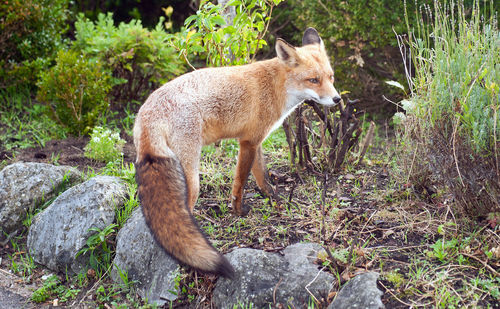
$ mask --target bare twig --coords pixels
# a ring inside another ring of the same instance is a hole
[[[490,265],[473,255],[472,255],[465,253],[461,252],[459,253],[465,256],[469,257],[479,262],[493,274],[497,277],[500,277],[500,273],[499,273],[493,269]]]
[[[308,288],[318,277],[323,271],[325,267],[323,267],[323,268],[319,270],[317,274],[305,287],[306,291],[309,293],[316,303],[317,304],[319,304],[320,303],[318,299],[315,297],[313,293],[312,294]]]
[[[324,241],[325,235],[325,215],[326,217],[325,211],[326,195],[328,178],[328,174],[326,170],[325,169],[324,175],[323,192],[322,190],[321,202],[322,222],[321,233],[321,237]]]
[[[459,171],[458,160],[456,154],[456,146],[455,148],[456,142],[456,134],[458,126],[459,119],[457,116],[456,121],[456,123],[454,124],[452,136],[452,147],[453,153],[456,169],[457,170],[460,181],[463,187],[465,187],[465,186],[460,170]]]
[[[368,148],[371,144],[373,140],[375,125],[376,124],[372,121],[371,120],[370,125],[368,131],[362,143],[361,148],[360,154],[358,159],[357,164],[359,164],[361,163]]]
[[[276,292],[278,288],[282,281],[282,280],[281,276],[278,282],[274,288],[273,291],[273,304],[277,305],[276,304]]]

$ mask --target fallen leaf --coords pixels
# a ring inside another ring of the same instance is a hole
[[[384,239],[393,234],[394,234],[394,230],[390,229],[388,230],[383,233],[383,239]]]
[[[350,174],[347,174],[343,177],[348,180],[352,180],[355,179],[355,176],[349,173]]]

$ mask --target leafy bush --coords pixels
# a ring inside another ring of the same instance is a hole
[[[58,49],[64,45],[63,35],[68,28],[66,22],[68,18],[68,0],[7,0],[0,3],[0,87],[6,87],[20,83],[29,83],[33,85],[39,72],[49,66],[50,60],[54,58]]]
[[[66,127],[70,133],[77,135],[85,134],[92,129],[101,113],[108,107],[109,103],[107,97],[108,92],[111,88],[111,77],[109,73],[102,69],[101,65],[98,61],[88,60],[72,51],[59,51],[57,58],[57,62],[55,66],[40,75],[39,88],[37,97],[40,101],[44,102],[50,107],[51,115],[54,119]]]
[[[129,23],[120,23],[118,27],[114,25],[112,13],[98,15],[98,20],[94,23],[83,16],[79,15],[75,24],[76,32],[72,48],[90,58],[99,60],[106,68],[112,72],[114,79],[114,83],[119,85],[113,88],[112,94],[116,100],[126,100],[140,99],[161,84],[184,71],[183,66],[176,56],[175,50],[166,43],[169,34],[165,30],[163,26],[164,18],[161,18],[155,29],[151,30],[144,28],[139,20],[133,20]]]
[[[120,138],[119,132],[113,132],[110,130],[102,127],[96,126],[93,130],[91,134],[91,139],[85,148],[85,156],[92,159],[105,162],[113,162],[121,159],[124,153],[122,152],[125,141]]]
[[[469,18],[463,4],[460,0],[456,6],[450,5],[444,7],[436,0],[433,11],[423,12],[428,16],[433,16],[433,22],[429,27],[423,26],[409,31],[413,34],[409,41],[415,72],[414,78],[408,77],[413,95],[403,106],[407,115],[399,114],[398,118],[404,120],[400,138],[404,146],[403,150],[406,154],[406,172],[414,177],[423,171],[427,176],[444,181],[454,196],[460,209],[474,216],[500,211],[500,168],[499,164],[500,132],[500,118],[498,114],[500,106],[499,83],[500,77],[500,38],[496,17],[488,17],[481,14],[484,10],[479,6],[479,1],[475,2]],[[422,21],[419,25],[424,25],[423,16],[418,15]]]
[[[224,7],[205,0],[200,2],[200,8],[195,15],[188,17],[185,21],[185,28],[180,34],[171,38],[171,42],[186,61],[189,55],[196,53],[205,58],[208,64],[213,66],[238,65],[247,63],[254,58],[258,50],[268,43],[263,39],[268,28],[273,8],[284,0],[274,0],[270,1],[260,0],[237,0],[229,1]],[[230,22],[222,16],[229,18],[230,14],[226,15],[225,11],[229,11],[234,8],[234,17]]]
[[[162,11],[166,5],[174,6],[175,9],[179,8],[180,13],[175,16],[177,25],[186,18],[186,13],[191,9],[191,3],[183,0],[171,0],[167,1],[163,0],[150,0],[146,1],[130,0],[72,0],[72,10],[77,13],[83,12],[90,20],[97,20],[99,13],[113,12],[115,21],[122,22],[122,21],[126,22],[132,19],[137,19],[142,21],[144,26],[149,28],[153,27],[158,23],[159,17],[163,14]]]

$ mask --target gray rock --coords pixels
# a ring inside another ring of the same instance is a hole
[[[245,248],[237,249],[225,255],[236,270],[236,276],[234,280],[219,278],[213,293],[213,300],[218,308],[232,308],[236,304],[246,305],[252,303],[255,308],[266,308],[270,305],[276,306],[280,303],[286,307],[305,308],[312,296],[321,301],[326,299],[335,279],[332,275],[319,270],[318,265],[313,264],[319,251],[323,250],[319,244],[306,243],[292,245],[283,250],[284,256],[259,250]]]
[[[33,305],[29,305],[29,298],[26,298],[5,288],[0,286],[0,308],[7,309],[15,309],[28,308],[33,307]]]
[[[87,239],[97,232],[88,230],[92,228],[103,229],[113,223],[115,215],[115,209],[124,203],[126,196],[126,187],[119,178],[107,176],[97,176],[64,192],[46,209],[34,217],[32,224],[29,230],[27,242],[28,248],[35,261],[53,270],[65,272],[66,271],[77,273],[86,266],[89,259],[81,254],[76,260],[75,255],[86,245]]]
[[[374,309],[385,308],[381,300],[383,292],[378,289],[377,285],[377,281],[379,274],[375,272],[369,272],[358,275],[349,281],[347,283],[340,291],[332,303],[328,307],[328,309],[347,309],[351,308]]]
[[[15,163],[6,167],[0,171],[0,235],[12,232],[21,226],[28,210],[33,210],[41,204],[53,198],[64,186],[68,186],[74,184],[82,179],[81,173],[72,167],[64,166],[57,166],[41,163]]]
[[[137,282],[136,286],[140,296],[147,299],[149,303],[155,303],[161,306],[167,302],[177,299],[178,287],[176,287],[175,280],[179,272],[179,264],[174,260],[157,244],[145,222],[141,209],[139,208],[133,211],[131,216],[118,234],[117,241],[116,255],[113,262],[114,266],[111,273],[112,279],[117,283],[123,283],[119,272],[127,272],[129,281],[133,280]]]

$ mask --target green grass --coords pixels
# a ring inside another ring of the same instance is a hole
[[[45,143],[50,140],[66,138],[65,130],[47,115],[47,107],[32,100],[30,90],[21,88],[0,89],[0,123],[3,123],[0,127],[0,144],[3,150],[14,151],[18,148],[25,148],[37,146],[44,147]]]
[[[10,270],[15,274],[23,277],[27,282],[31,282],[31,277],[37,266],[32,258],[27,251],[27,247],[24,242],[25,238],[22,236],[13,236],[10,240],[10,244],[12,249],[14,253],[7,256],[10,262]]]
[[[414,96],[410,99],[415,103],[406,108],[408,112],[415,113],[417,117],[424,120],[429,129],[434,129],[439,124],[456,121],[457,133],[467,138],[477,152],[490,151],[494,141],[491,137],[500,135],[500,119],[494,110],[498,110],[500,86],[500,69],[498,65],[500,58],[500,38],[498,34],[498,22],[495,15],[484,16],[481,7],[493,5],[493,1],[475,1],[471,13],[464,10],[463,1],[458,1],[454,6],[435,1],[433,10],[424,13],[435,17],[431,23],[417,23],[415,31],[409,26],[415,37],[410,36],[410,45],[415,66],[415,78],[411,79]],[[422,20],[423,16],[419,14],[418,18]]]

